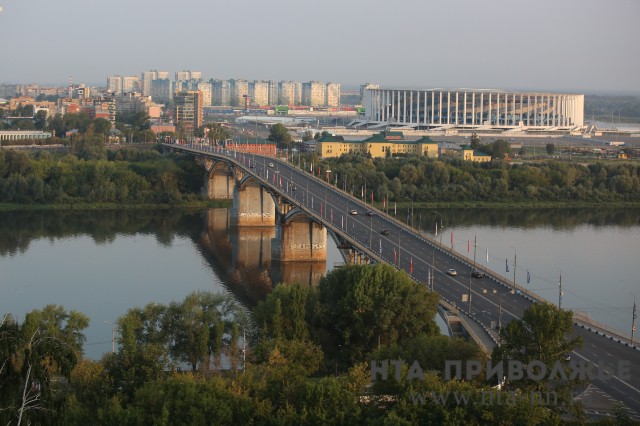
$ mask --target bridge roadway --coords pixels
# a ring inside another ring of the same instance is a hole
[[[238,166],[246,173],[250,173],[266,187],[282,196],[326,227],[331,232],[339,236],[375,261],[384,261],[408,273],[413,279],[426,285],[432,269],[434,273],[434,291],[481,326],[494,341],[499,337],[492,327],[498,324],[500,301],[502,305],[502,324],[521,317],[525,309],[541,299],[488,270],[478,266],[486,274],[483,279],[471,278],[472,267],[468,259],[453,252],[434,239],[413,229],[356,198],[314,176],[278,159],[223,151],[215,151],[210,147],[165,145],[170,148],[223,159]],[[605,366],[615,371],[611,379],[594,378],[591,383],[616,400],[624,403],[632,415],[640,417],[640,350],[603,333],[589,330],[580,321],[575,321],[574,331],[584,339],[583,347],[573,352],[572,360],[582,360]],[[618,373],[618,361],[628,361],[630,365],[629,378],[620,377]],[[462,302],[463,295],[468,295],[471,291],[471,303]],[[458,276],[450,276],[445,272],[451,268],[458,272]],[[382,235],[381,230],[387,230],[388,235]],[[348,214],[353,209],[357,214]]]

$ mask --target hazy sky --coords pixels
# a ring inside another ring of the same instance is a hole
[[[541,0],[524,2],[511,0],[449,0],[445,1],[411,0],[228,0],[223,2],[216,0],[0,0],[4,10],[0,17],[0,83],[65,83],[71,75],[76,82],[105,86],[107,75],[139,75],[144,70],[155,69],[173,72],[185,69],[203,72],[204,78],[226,78],[335,81],[347,86],[373,81],[385,87],[494,88],[581,91],[640,91],[640,0]]]

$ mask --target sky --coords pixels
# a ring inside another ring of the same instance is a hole
[[[489,88],[519,90],[546,90],[589,93],[640,92],[640,1],[634,0],[541,0],[524,2],[509,0],[321,0],[224,0],[0,0],[0,83],[66,84],[71,75],[75,83],[105,86],[107,75],[137,75],[150,69],[173,72],[183,70],[201,71],[206,78],[261,80],[333,81],[342,83],[343,89],[370,81],[385,87],[440,88]]]

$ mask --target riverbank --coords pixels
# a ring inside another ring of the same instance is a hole
[[[230,208],[232,205],[232,200],[214,200],[192,201],[183,203],[165,204],[132,204],[110,203],[76,203],[54,204],[34,204],[0,203],[0,211],[39,211],[62,210],[150,210],[148,209],[163,210],[181,209],[188,210],[198,210],[210,208]]]

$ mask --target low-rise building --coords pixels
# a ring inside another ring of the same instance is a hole
[[[406,140],[402,132],[391,132],[387,131],[376,134],[364,140],[346,140],[341,136],[327,135],[319,139],[316,143],[316,151],[323,157],[338,157],[345,154],[354,153],[365,155],[369,154],[374,158],[387,157],[404,154],[405,155],[427,156],[431,158],[438,158],[438,143],[425,136],[417,140]]]
[[[463,160],[467,161],[478,162],[490,162],[492,158],[488,154],[475,150],[468,145],[462,146],[462,156]]]

